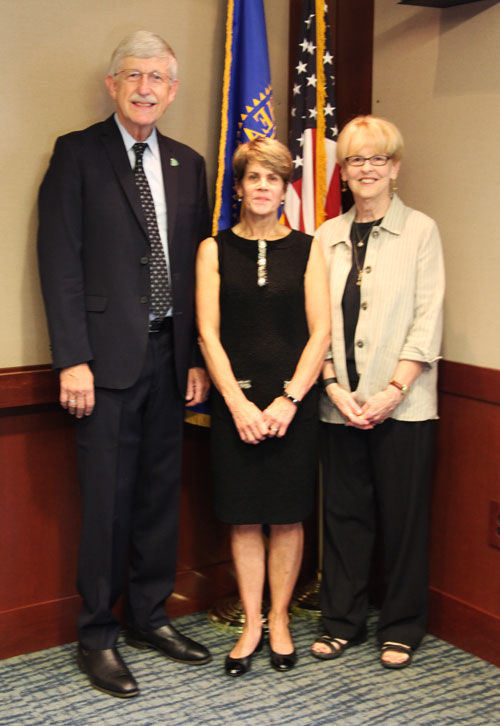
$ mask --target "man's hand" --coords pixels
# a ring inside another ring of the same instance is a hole
[[[87,363],[83,363],[60,370],[60,404],[64,408],[71,414],[79,418],[90,415],[93,410],[95,402],[94,389],[94,377]]]
[[[188,376],[185,400],[187,406],[194,406],[203,402],[207,399],[210,386],[210,381],[207,373],[205,369],[201,367],[193,367],[188,370]]]

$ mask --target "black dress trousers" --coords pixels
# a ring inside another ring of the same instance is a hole
[[[164,601],[173,591],[175,577],[178,523],[178,512],[184,404],[175,381],[171,326],[167,325],[161,332],[150,334],[144,363],[139,379],[131,388],[120,390],[97,388],[95,409],[91,416],[79,420],[77,426],[78,462],[82,493],[82,528],[78,569],[78,587],[83,603],[78,623],[80,641],[84,648],[99,649],[114,647],[119,631],[119,624],[111,611],[125,585],[128,573],[128,620],[130,625],[145,630],[155,629],[168,622]]]
[[[371,430],[365,431],[339,424],[322,424],[322,450],[324,493],[324,556],[321,601],[324,628],[331,636],[349,640],[364,632],[368,607],[367,588],[374,541],[377,511],[382,528],[386,593],[378,624],[378,642],[393,641],[417,647],[425,632],[427,619],[429,500],[435,421],[405,422],[389,419]]]

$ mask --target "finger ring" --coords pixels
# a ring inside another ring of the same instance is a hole
[[[70,404],[75,404],[76,402],[76,400],[74,399],[69,399],[68,402]]]
[[[271,427],[270,426],[271,430],[271,431],[276,432],[280,431],[279,430],[279,428]]]

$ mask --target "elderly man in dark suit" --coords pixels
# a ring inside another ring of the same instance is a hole
[[[197,243],[209,233],[204,160],[192,149],[160,134],[154,126],[175,97],[178,85],[176,60],[172,49],[157,35],[142,30],[125,37],[114,52],[106,82],[117,112],[104,122],[59,138],[39,195],[39,264],[54,362],[60,377],[60,404],[77,419],[78,464],[82,490],[82,527],[77,584],[83,600],[79,626],[78,662],[94,687],[120,698],[138,695],[138,685],[115,647],[120,627],[112,612],[128,574],[127,608],[128,618],[127,643],[140,648],[154,648],[174,660],[195,665],[210,661],[210,651],[172,628],[164,604],[174,587],[183,417],[184,403],[193,405],[207,398],[208,380],[197,351],[193,314],[194,259]]]

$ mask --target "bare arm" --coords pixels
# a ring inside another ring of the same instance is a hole
[[[220,320],[219,297],[220,278],[218,267],[217,244],[213,238],[208,238],[201,243],[198,252],[196,266],[196,304],[200,346],[212,381],[224,399],[231,413],[240,437],[244,442],[256,444],[265,439],[268,433],[268,427],[259,408],[247,399],[240,388],[233,373],[229,359],[220,341]]]
[[[330,343],[330,311],[325,262],[317,240],[313,241],[304,280],[306,314],[309,331],[309,338],[303,350],[292,378],[286,389],[291,396],[300,401],[306,394],[319,376],[326,352]],[[286,431],[296,412],[296,405],[282,396],[277,396],[264,411],[265,420],[270,430],[280,437],[285,435]]]

